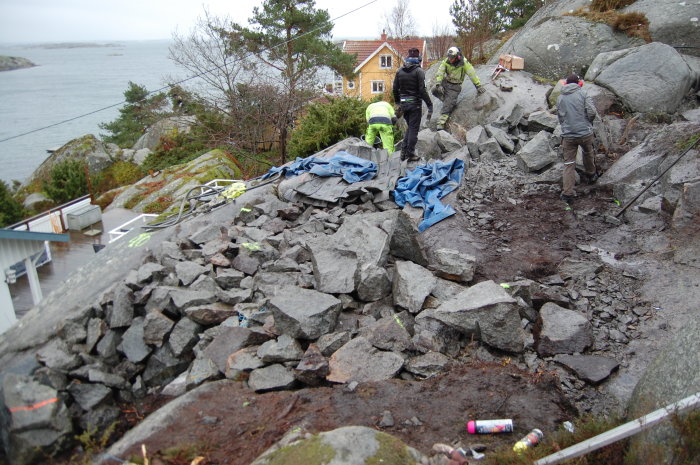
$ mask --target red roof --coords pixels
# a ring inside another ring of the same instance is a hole
[[[386,44],[393,49],[403,58],[407,57],[409,48],[417,48],[421,57],[424,57],[425,40],[421,39],[407,39],[401,40],[387,39],[385,34],[382,34],[381,40],[350,40],[344,41],[342,51],[351,54],[357,54],[356,67],[363,63],[369,57]]]

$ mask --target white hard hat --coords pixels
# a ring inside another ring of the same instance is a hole
[[[456,47],[450,47],[447,52],[447,56],[450,57],[455,57],[459,55],[459,49]]]

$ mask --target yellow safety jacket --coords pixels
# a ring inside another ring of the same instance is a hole
[[[446,57],[441,63],[436,74],[436,83],[440,83],[444,80],[450,83],[461,85],[465,77],[467,75],[476,87],[480,86],[480,81],[473,66],[465,59],[460,60],[456,65],[452,65]]]
[[[366,110],[366,119],[369,124],[393,124],[392,118],[396,115],[393,106],[387,102],[383,101],[379,101],[369,105]]]

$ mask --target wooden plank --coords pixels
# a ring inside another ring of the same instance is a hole
[[[643,431],[666,419],[670,415],[676,414],[695,407],[700,406],[700,392],[657,410],[637,419],[619,426],[611,430],[557,452],[534,462],[534,465],[553,465],[569,459],[584,455],[605,446]]]

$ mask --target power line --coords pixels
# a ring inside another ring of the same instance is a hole
[[[125,104],[128,101],[124,100],[123,101],[97,109],[96,110],[73,117],[51,124],[1,139],[0,143],[8,141],[64,124],[100,112]],[[149,96],[205,75],[211,73],[217,69],[221,69],[221,66],[214,66],[214,67],[178,81],[167,85],[155,90],[147,92],[143,100]],[[266,49],[261,52],[266,52],[318,31],[322,27],[318,27],[292,38],[281,42]],[[372,0],[367,3],[330,20],[331,23],[335,23],[339,19],[354,13],[378,1],[379,0]],[[247,59],[253,56],[252,52],[241,59]]]

